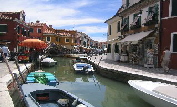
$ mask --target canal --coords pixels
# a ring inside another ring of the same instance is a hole
[[[126,84],[108,79],[96,74],[96,73],[93,75],[84,75],[76,74],[74,73],[72,59],[70,58],[58,57],[53,58],[58,62],[56,66],[48,68],[46,67],[41,67],[42,70],[53,73],[59,79],[60,83],[58,87],[58,88],[63,89],[81,98],[90,103],[96,107],[154,107],[152,106],[141,99],[134,93],[133,89]]]

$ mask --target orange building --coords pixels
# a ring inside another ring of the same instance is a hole
[[[63,30],[57,29],[55,30],[57,35],[59,35],[59,45],[65,46],[67,49],[73,49],[73,48],[76,44],[76,39],[77,31],[71,30]]]
[[[30,22],[32,23],[28,23],[28,24],[30,27],[30,37],[33,38],[37,38],[41,40],[42,40],[43,34],[44,31],[49,28],[46,23],[40,23],[39,19],[38,21],[37,19],[36,23]]]

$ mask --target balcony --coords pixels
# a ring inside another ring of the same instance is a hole
[[[130,26],[131,31],[132,30],[136,29],[141,28],[141,25],[139,24],[134,25]]]

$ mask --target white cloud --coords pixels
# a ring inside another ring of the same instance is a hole
[[[87,34],[98,33],[103,33],[103,34],[107,32],[107,27],[103,26],[104,27],[100,26],[81,26],[79,27],[75,27],[75,29],[78,29],[76,30],[81,31]]]
[[[107,37],[101,37],[103,36],[96,37],[98,36],[92,36],[94,37],[91,36],[92,39],[99,42],[106,42],[107,41]]]
[[[67,26],[72,25],[70,26],[83,24],[100,23],[104,21],[104,20],[96,18],[89,16],[90,17],[82,16],[81,17],[82,11],[77,8],[79,8],[88,5],[92,3],[87,0],[81,0],[76,2],[76,1],[61,3],[50,3],[50,0],[17,0],[15,3],[14,0],[7,0],[2,2],[4,4],[0,7],[0,11],[12,11],[12,12],[24,10],[26,14],[26,21],[29,22],[35,22],[36,20],[40,20],[40,21],[48,24],[52,24],[55,27]]]

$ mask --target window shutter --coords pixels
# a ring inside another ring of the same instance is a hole
[[[173,52],[177,52],[177,34],[174,34],[173,37]]]
[[[172,0],[172,9],[171,16],[177,16],[177,0]]]

